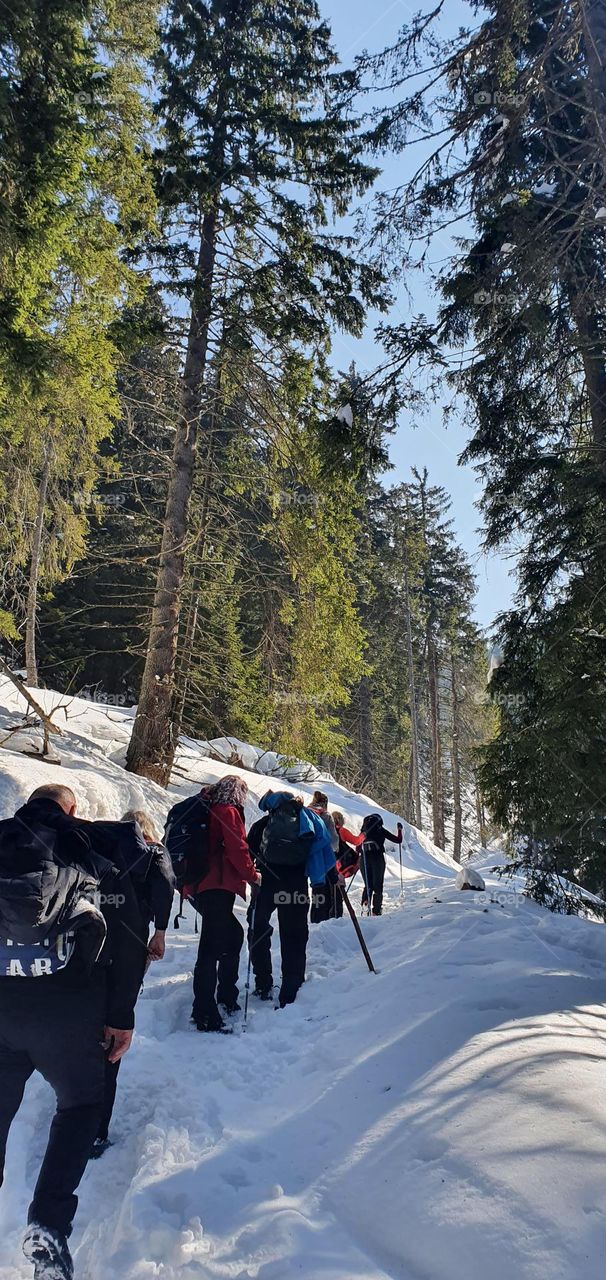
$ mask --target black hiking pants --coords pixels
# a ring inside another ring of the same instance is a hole
[[[192,1015],[196,1023],[209,1019],[211,1024],[221,1022],[217,1001],[232,1008],[238,1001],[238,980],[240,955],[244,939],[244,930],[233,913],[235,894],[221,889],[205,890],[196,896],[195,906],[201,917],[201,929],[198,956],[194,972],[194,1001]]]
[[[103,1101],[105,1053],[102,1045],[106,1006],[106,976],[101,971],[79,989],[69,987],[61,978],[0,979],[0,1184],[3,1179],[7,1140],[12,1122],[21,1104],[26,1084],[32,1074],[37,1070],[52,1087],[56,1095],[57,1107],[29,1213],[28,1219],[66,1236],[70,1234],[78,1202],[75,1194],[87,1165],[98,1128]]]
[[[257,990],[269,993],[273,984],[271,945],[273,930],[270,918],[277,909],[282,965],[282,980],[278,1003],[283,1007],[293,1002],[305,978],[307,944],[308,940],[309,888],[304,866],[290,866],[270,865],[261,865],[262,883],[249,910],[249,943]]]
[[[343,914],[343,901],[338,883],[331,883],[327,880],[324,884],[312,886],[312,905],[310,918],[312,923],[320,923],[329,919],[340,918]]]
[[[372,914],[379,917],[382,913],[384,879],[386,867],[385,855],[378,850],[367,853],[363,850],[361,856],[361,865],[365,888],[362,900],[363,905],[370,902],[372,906]]]

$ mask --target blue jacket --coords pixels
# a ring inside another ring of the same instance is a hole
[[[306,873],[312,885],[323,884],[329,871],[336,866],[336,858],[332,848],[330,835],[326,826],[322,819],[307,807],[301,807],[300,831],[301,835],[313,832],[315,838],[311,844],[306,863]],[[262,797],[258,804],[262,812],[268,812],[280,806],[285,800],[294,798],[291,792],[275,792]]]

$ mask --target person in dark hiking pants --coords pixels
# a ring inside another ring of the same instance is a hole
[[[249,910],[249,946],[255,978],[255,994],[262,1000],[271,1000],[273,988],[271,945],[273,912],[277,909],[282,963],[282,980],[279,995],[280,1008],[292,1003],[305,979],[309,905],[309,883],[323,883],[329,870],[335,867],[335,858],[326,826],[318,816],[303,805],[303,800],[289,792],[268,792],[258,804],[265,816],[252,826],[248,836],[249,846],[263,877],[261,886]]]
[[[142,810],[129,810],[119,823],[102,825],[107,828],[114,827],[116,843],[127,865],[133,860],[128,855],[129,849],[135,853],[135,868],[130,874],[139,909],[140,923],[139,935],[141,940],[140,959],[140,980],[142,984],[149,962],[163,959],[165,952],[165,936],[169,922],[174,893],[175,880],[171,860],[150,815]],[[105,1070],[105,1098],[98,1132],[92,1151],[92,1158],[98,1158],[110,1147],[109,1130],[114,1107],[121,1060],[113,1062],[107,1058]],[[136,856],[141,850],[141,838],[149,855],[143,863]],[[152,923],[154,927],[153,936],[149,936]]]
[[[219,1010],[220,1004],[228,1015],[239,1011],[238,973],[240,956],[245,932],[234,914],[236,895],[246,899],[246,884],[260,885],[261,877],[255,868],[248,849],[244,819],[244,806],[248,790],[246,782],[235,776],[228,775],[214,785],[203,788],[200,796],[210,810],[208,834],[208,864],[200,881],[184,885],[184,896],[192,901],[201,918],[201,931],[198,957],[194,973],[194,998],[192,1019],[200,1032],[230,1032]]]
[[[51,784],[39,788],[13,818],[0,822],[0,1182],[3,1174],[8,1134],[30,1076],[38,1070],[56,1092],[57,1108],[28,1216],[29,1225],[23,1244],[25,1255],[33,1262],[35,1280],[73,1280],[73,1267],[68,1242],[77,1205],[76,1192],[90,1156],[103,1104],[105,1057],[117,1062],[130,1048],[141,964],[137,906],[129,876],[95,852],[88,833],[91,825],[76,818],[76,799],[70,788]]]
[[[315,884],[312,880],[312,902],[310,918],[312,923],[319,923],[335,915],[335,903],[339,882],[339,874],[335,864],[329,871],[323,882]],[[339,851],[339,837],[334,820],[328,809],[328,798],[326,794],[316,789],[312,797],[310,808],[323,822],[327,829],[331,843],[331,847],[336,859]]]
[[[363,842],[360,847],[360,861],[365,887],[362,899],[362,906],[371,904],[373,916],[382,915],[384,879],[386,866],[385,845],[387,839],[397,845],[401,839],[403,827],[398,823],[398,834],[394,835],[385,828],[381,815],[376,813],[365,816],[362,826]]]

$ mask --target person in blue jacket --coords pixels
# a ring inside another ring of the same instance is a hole
[[[286,791],[268,791],[258,804],[264,816],[251,827],[248,836],[249,847],[262,876],[262,882],[249,911],[249,946],[255,978],[255,994],[262,1000],[271,1000],[273,988],[271,945],[273,912],[277,909],[282,965],[282,978],[279,996],[280,1008],[292,1003],[305,979],[309,906],[309,882],[320,885],[337,864],[326,824],[295,795]]]

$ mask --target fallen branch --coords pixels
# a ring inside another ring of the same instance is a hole
[[[42,707],[33,696],[19,676],[12,672],[4,659],[0,655],[0,672],[5,675],[18,691],[39,719],[43,729],[43,756],[49,755],[49,739],[52,734],[63,736],[63,730],[53,723],[51,716]]]

